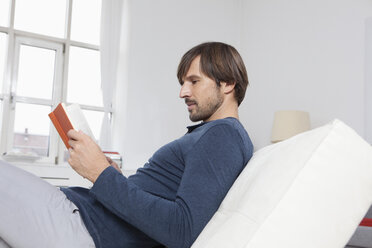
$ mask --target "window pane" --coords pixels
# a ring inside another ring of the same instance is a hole
[[[25,153],[33,152],[41,156],[48,156],[49,140],[50,120],[48,115],[51,111],[51,107],[47,106],[37,105],[34,104],[16,103],[14,130],[13,149]]]
[[[18,72],[17,89],[17,95],[24,96],[39,98],[50,99],[52,98],[52,94],[54,74],[55,52],[54,50],[40,48],[23,45],[21,45],[20,50],[20,55]],[[36,59],[37,63],[34,63]]]
[[[71,35],[71,39],[74,40],[89,43],[95,44],[99,44],[100,25],[101,11],[101,0],[74,0],[73,3],[72,14]]]
[[[101,86],[100,73],[99,52],[94,50],[76,47],[71,46],[70,50],[70,54],[68,84],[67,101],[71,103],[77,103],[81,104],[99,106],[103,106]]]
[[[4,76],[6,55],[7,55],[6,49],[7,35],[3,33],[0,33],[0,95],[2,92]]]
[[[88,122],[94,136],[95,136],[97,143],[100,137],[100,132],[103,119],[104,113],[100,111],[82,110]]]
[[[4,26],[8,27],[9,26],[9,22],[10,4],[10,0],[0,0],[0,26]]]
[[[63,38],[65,33],[66,0],[52,0],[54,1],[46,0],[16,0],[15,17],[15,28],[31,32]]]

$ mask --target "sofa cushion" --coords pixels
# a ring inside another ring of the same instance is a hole
[[[296,247],[323,248],[344,247],[372,203],[372,147],[341,121],[336,120],[331,123],[319,128],[298,135],[282,142],[268,146],[254,153],[252,158],[230,190],[218,210],[194,243],[193,248],[239,248],[250,247],[257,248],[280,247],[287,248]]]

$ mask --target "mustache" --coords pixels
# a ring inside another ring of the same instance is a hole
[[[197,102],[194,100],[193,100],[186,98],[185,100],[185,104],[196,104],[197,106]]]

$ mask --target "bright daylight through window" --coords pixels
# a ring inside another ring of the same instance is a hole
[[[102,97],[100,67],[99,40],[101,5],[101,0],[0,0],[0,7],[0,141],[0,152],[4,159],[13,159],[25,162],[35,161],[48,164],[61,164],[65,162],[66,150],[57,133],[50,121],[48,114],[61,102],[80,104],[84,114],[90,125],[94,135],[98,140],[104,111]]]

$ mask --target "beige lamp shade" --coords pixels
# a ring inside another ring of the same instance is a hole
[[[306,131],[310,129],[310,120],[309,113],[304,111],[277,111],[274,117],[274,121],[272,131],[272,135],[271,140],[273,143],[281,141],[291,137],[302,132]]]

